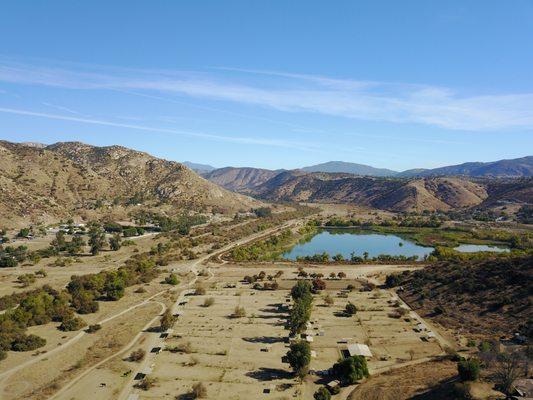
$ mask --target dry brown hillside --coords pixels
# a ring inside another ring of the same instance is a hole
[[[277,175],[281,171],[277,171],[255,168],[238,168],[228,167],[226,168],[221,168],[202,175],[212,182],[213,182],[230,190],[243,192],[249,189],[251,189],[267,181]]]
[[[453,177],[408,179],[365,177],[346,174],[310,173],[306,174],[299,171],[287,171],[254,188],[254,193],[259,197],[275,201],[300,201],[349,203],[396,211],[449,210],[449,209],[478,206],[488,198],[486,184],[474,182],[466,179]]]
[[[232,211],[258,206],[259,202],[246,196],[230,192],[204,179],[180,163],[159,159],[148,154],[117,146],[97,147],[75,142],[57,143],[43,148],[0,141],[0,225],[9,227],[23,224],[54,221],[58,218],[76,215],[95,208],[121,208],[140,203],[144,206],[165,206],[173,208],[177,212],[184,209],[202,212],[217,209],[223,211]]]

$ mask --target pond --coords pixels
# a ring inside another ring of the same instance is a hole
[[[295,260],[299,257],[310,256],[326,252],[331,256],[341,253],[345,259],[349,259],[353,251],[358,257],[363,257],[363,252],[368,252],[369,258],[376,257],[380,255],[403,256],[409,257],[416,256],[421,259],[432,252],[434,248],[421,246],[413,242],[391,234],[372,233],[349,230],[322,230],[307,242],[298,244],[290,250],[284,253],[283,257],[291,260]]]
[[[454,248],[454,250],[464,253],[485,252],[507,252],[511,251],[507,248],[504,248],[495,246],[483,245],[462,244]]]

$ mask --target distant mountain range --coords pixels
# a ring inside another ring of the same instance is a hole
[[[206,164],[196,163],[188,161],[186,161],[182,163],[194,171],[201,174],[205,173],[210,172],[216,169],[216,168],[210,165]]]
[[[376,168],[368,165],[339,161],[333,161],[305,167],[298,170],[308,173],[318,172],[329,173],[345,173],[363,176],[408,178],[421,177],[455,176],[472,177],[533,177],[533,156],[527,156],[521,158],[488,162],[469,162],[461,164],[430,169],[421,168],[408,170],[401,172],[383,168]],[[199,173],[209,178],[208,173],[213,173],[209,176],[220,181],[216,182],[223,185],[229,181],[223,175],[229,172],[234,176],[243,177],[235,171],[245,171],[248,181],[255,182],[255,178],[251,176],[256,169],[263,177],[267,175],[266,171],[275,172],[280,172],[281,170],[274,171],[249,167],[238,168],[228,167],[217,169],[208,165],[185,162],[184,164]]]
[[[480,177],[529,177],[533,176],[533,155],[521,158],[482,163],[483,162],[470,162],[457,165],[443,167],[432,169],[418,169],[405,171],[395,175],[399,177],[426,176],[457,176]]]
[[[303,171],[310,172],[342,173],[347,173],[359,175],[383,177],[396,175],[398,172],[393,170],[378,168],[362,164],[339,161],[332,161],[302,168]]]

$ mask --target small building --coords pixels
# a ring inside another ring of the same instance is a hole
[[[354,343],[356,344],[351,344],[347,345],[346,349],[342,349],[341,352],[345,358],[349,356],[362,356],[366,358],[372,358],[373,356],[368,346],[364,344]]]
[[[329,382],[326,385],[328,389],[333,390],[336,388],[338,388],[340,385],[340,381],[338,380],[333,380]]]
[[[312,350],[311,351],[310,353],[312,358],[316,358],[317,356],[317,355],[316,351]]]

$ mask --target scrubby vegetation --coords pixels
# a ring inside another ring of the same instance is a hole
[[[479,261],[450,261],[440,262],[421,270],[387,277],[387,285],[392,286],[401,285],[404,290],[400,295],[412,306],[439,320],[442,324],[474,333],[508,335],[514,332],[520,332],[531,337],[533,316],[529,298],[533,285],[533,255],[500,258],[494,257]]]
[[[46,324],[53,321],[60,323],[59,329],[67,331],[82,329],[86,324],[82,319],[75,316],[74,311],[83,314],[92,313],[98,310],[98,300],[118,300],[123,296],[126,288],[135,284],[150,282],[158,273],[154,260],[150,258],[148,253],[135,255],[126,261],[125,265],[115,270],[72,277],[65,290],[57,291],[46,285],[41,288],[30,291],[0,297],[0,310],[8,310],[0,315],[0,351],[22,351],[33,350],[44,345],[46,341],[34,335],[29,335],[25,333],[27,327]],[[88,328],[94,332],[95,327]]]
[[[146,211],[142,211],[135,214],[134,217],[136,221],[140,225],[145,225],[149,224],[157,227],[163,232],[176,231],[184,236],[189,233],[191,227],[207,222],[207,218],[203,215],[196,214],[194,215],[182,214],[177,217],[172,218],[159,213]]]
[[[289,245],[293,240],[293,235],[291,231],[287,229],[277,235],[270,236],[269,238],[260,240],[248,245],[235,247],[231,252],[231,259],[235,261],[246,261],[269,260],[276,259],[285,247]]]

